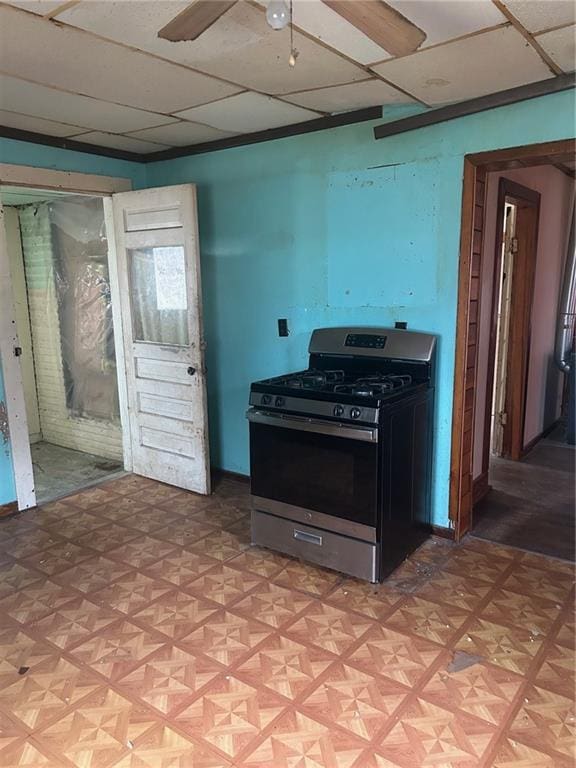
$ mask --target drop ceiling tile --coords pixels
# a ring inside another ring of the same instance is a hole
[[[83,126],[87,130],[91,129],[103,131],[124,132],[161,125],[172,121],[174,119],[144,111],[116,105],[82,96],[67,93],[33,83],[0,74],[0,109],[15,112],[30,114],[43,119]]]
[[[0,8],[0,71],[78,93],[125,105],[157,112],[169,113],[235,93],[241,89],[212,78],[87,34],[82,31],[4,6]]]
[[[12,5],[36,14],[43,15],[53,13],[59,6],[63,6],[64,4],[63,0],[6,0],[8,5]]]
[[[529,32],[536,32],[558,26],[576,22],[576,4],[571,0],[504,0],[506,6]]]
[[[287,63],[290,51],[289,30],[275,31],[268,26],[263,9],[239,1],[197,40],[173,43],[156,38],[158,30],[189,3],[155,3],[136,0],[129,2],[95,2],[83,2],[58,16],[61,20],[111,39],[122,40],[134,46],[250,88],[273,94],[350,82],[366,78],[364,70],[298,32],[294,36],[294,44],[300,54],[295,68],[290,68]]]
[[[89,132],[76,137],[76,140],[105,147],[143,154],[159,151],[168,147],[165,144],[153,143],[149,141],[143,141],[132,137],[101,132]]]
[[[219,130],[207,125],[201,125],[185,121],[181,121],[167,125],[135,132],[131,134],[132,136],[153,141],[157,141],[170,146],[184,146],[226,138],[234,134],[228,131]]]
[[[84,131],[85,129],[80,127],[62,124],[62,123],[31,116],[3,110],[0,110],[0,125],[12,128],[60,137],[67,137],[75,135]],[[0,93],[0,102],[3,96]]]
[[[274,128],[306,121],[320,117],[318,113],[252,92],[246,92],[220,101],[198,107],[179,113],[179,117],[208,125],[222,130],[226,130],[238,133],[247,133]]]
[[[465,100],[552,77],[552,73],[536,52],[512,26],[501,28],[423,51],[375,66],[374,70],[390,81],[428,104],[433,105]]]
[[[544,33],[537,36],[537,41],[550,56],[555,63],[565,72],[570,72],[575,70],[576,66],[576,27],[573,25],[553,31]]]
[[[308,108],[328,112],[340,112],[380,105],[403,103],[414,103],[409,97],[380,80],[374,79],[367,81],[303,92],[282,97],[287,101]]]
[[[423,30],[427,36],[421,48],[427,47],[507,22],[506,18],[490,0],[418,0],[386,0],[390,5]]]
[[[320,0],[293,0],[293,21],[296,26],[321,41],[358,62],[365,64],[390,58],[390,54]],[[267,0],[256,0],[264,8],[267,4]]]

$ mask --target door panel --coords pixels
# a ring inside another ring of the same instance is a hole
[[[133,467],[135,473],[200,493],[210,493],[206,389],[201,309],[201,295],[195,188],[192,184],[117,194],[113,196],[119,279],[121,293]]]
[[[21,351],[20,344],[16,328],[16,318],[13,301],[12,279],[5,230],[3,208],[0,203],[0,361],[5,393],[5,414],[0,435],[0,450],[4,450],[9,439],[10,442],[18,507],[19,511],[36,505],[33,470],[29,439],[20,354],[16,354],[17,350]]]

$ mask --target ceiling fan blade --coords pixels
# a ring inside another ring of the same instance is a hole
[[[426,34],[418,27],[393,8],[380,0],[323,0],[323,2],[381,47],[394,56],[403,56],[414,52],[426,38]]]
[[[213,24],[237,2],[237,0],[197,0],[176,16],[158,32],[158,37],[174,42],[194,40]]]

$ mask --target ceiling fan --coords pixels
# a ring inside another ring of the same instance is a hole
[[[393,8],[381,0],[321,0],[330,8],[393,56],[401,56],[414,52],[426,38],[426,33]],[[231,8],[239,0],[196,0],[175,17],[158,32],[158,37],[174,42],[195,40]],[[273,29],[281,29],[288,25],[291,19],[291,2],[289,7],[288,0],[269,0],[267,7],[267,21]]]

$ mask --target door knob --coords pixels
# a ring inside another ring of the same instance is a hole
[[[196,368],[192,367],[194,366],[189,366],[187,369],[187,373],[191,376],[193,376],[196,372]]]

